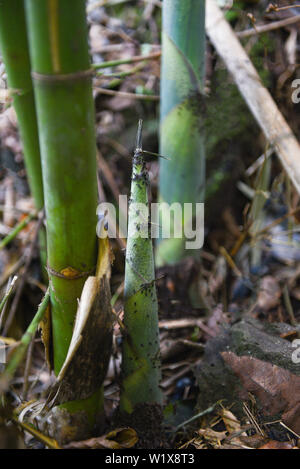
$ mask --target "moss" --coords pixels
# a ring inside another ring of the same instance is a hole
[[[271,35],[266,33],[259,35],[258,39],[255,43],[251,49],[250,53],[250,57],[265,87],[270,88],[272,81],[271,73],[270,72],[266,65],[266,58],[275,50],[275,45]]]

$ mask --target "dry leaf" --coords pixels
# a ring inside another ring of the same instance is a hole
[[[283,442],[272,440],[261,446],[257,449],[269,449],[273,450],[280,449],[292,449],[295,447],[289,442]]]
[[[126,428],[119,428],[114,430],[103,436],[82,441],[72,442],[65,446],[65,448],[70,449],[122,449],[131,448],[137,443],[138,439],[137,432],[133,429],[128,427]]]
[[[249,356],[244,356],[240,357],[231,352],[222,352],[222,357],[240,379],[245,391],[241,393],[240,398],[244,400],[248,398],[248,393],[250,392],[257,397],[262,407],[263,412],[267,415],[275,415],[282,412],[282,419],[288,427],[298,434],[300,434],[300,377],[292,373],[287,370],[267,362],[262,361]]]
[[[209,428],[205,428],[207,429],[201,429],[196,432],[212,445],[220,444],[226,437],[226,431],[221,432],[215,431]]]
[[[226,428],[229,433],[239,432],[241,431],[241,427],[240,423],[233,413],[226,409],[221,409],[221,410],[220,414],[222,418]]]
[[[261,281],[257,301],[258,307],[265,311],[269,310],[276,307],[279,303],[279,300],[281,296],[281,290],[279,284],[275,278],[271,276],[266,276],[261,279]]]

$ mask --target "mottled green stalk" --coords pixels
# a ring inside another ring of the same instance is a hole
[[[125,329],[123,346],[122,367],[123,377],[121,394],[120,407],[123,412],[132,413],[137,404],[161,403],[161,393],[159,388],[160,372],[158,314],[158,306],[156,292],[152,240],[150,236],[147,189],[148,185],[148,177],[144,159],[141,150],[141,141],[139,137],[133,160],[133,166],[131,192],[128,220],[128,235],[126,253],[125,282],[124,295],[125,300],[124,313],[124,321]],[[141,120],[140,122],[138,135],[141,135]]]
[[[50,288],[54,359],[54,370],[57,375],[66,357],[71,338],[77,306],[85,280],[95,270],[97,249],[96,238],[97,175],[96,164],[96,144],[94,126],[94,108],[88,50],[85,0],[25,0],[30,48],[42,160],[47,231],[48,268]],[[89,399],[69,406],[72,411],[86,410],[91,416],[90,401],[93,401],[92,413],[96,411],[95,404],[100,401],[93,396]]]
[[[159,188],[160,202],[175,203],[196,203],[204,202],[205,171],[204,138],[203,133],[203,97],[205,61],[205,0],[164,0],[163,6],[161,93],[160,154],[170,157],[171,161],[160,160],[160,179]],[[181,240],[173,238],[161,240],[157,247],[156,259],[158,264],[174,263],[188,255],[197,254],[198,250],[188,252],[185,248],[185,241],[184,236]],[[161,220],[165,216],[162,211]],[[186,224],[189,220],[183,220]]]
[[[24,156],[28,179],[31,192],[34,198],[36,209],[41,210],[44,205],[43,186],[37,123],[36,117],[35,106],[31,75],[29,54],[23,0],[0,0],[0,43],[1,51],[7,74],[8,87],[10,88],[13,100],[13,105],[16,112],[20,132],[23,145]],[[39,236],[42,263],[45,264],[46,251],[45,233],[42,229]]]

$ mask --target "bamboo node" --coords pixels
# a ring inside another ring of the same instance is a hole
[[[65,268],[60,271],[56,271],[48,265],[47,266],[46,268],[49,275],[69,280],[74,280],[90,275],[94,272],[95,268],[85,272],[81,272],[74,268],[69,266]]]
[[[95,73],[93,69],[86,69],[88,70],[84,70],[77,72],[73,73],[61,74],[45,74],[32,71],[31,74],[33,80],[38,81],[52,83],[57,83],[65,81],[75,81],[84,80],[88,79]]]

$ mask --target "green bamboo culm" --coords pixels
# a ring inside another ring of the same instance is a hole
[[[85,0],[25,0],[26,13],[39,132],[43,173],[47,234],[48,269],[50,289],[54,359],[54,372],[58,374],[66,357],[71,338],[77,306],[85,280],[95,269],[97,252],[96,229],[97,184],[95,124],[88,47]],[[71,412],[85,410],[92,425],[99,396],[93,395],[85,401],[69,403],[64,406]]]
[[[163,0],[162,52],[160,126],[160,153],[170,158],[170,161],[160,160],[160,172],[159,191],[160,203],[165,202],[170,205],[174,203],[204,203],[205,174],[205,160],[203,127],[204,80],[205,66],[205,0]],[[178,238],[160,239],[157,246],[156,255],[156,265],[173,264],[189,255],[197,255],[197,250],[185,250],[185,236]],[[164,220],[164,211],[161,207],[160,219]],[[183,219],[183,223],[188,223],[188,219]]]
[[[29,53],[23,0],[0,0],[0,44],[1,52],[6,71],[8,86],[10,90],[14,108],[16,112],[21,138],[23,145],[24,157],[30,189],[34,199],[35,206],[38,211],[42,209],[44,205],[44,201],[42,175],[38,131],[35,108],[35,103],[32,83]],[[46,241],[45,232],[41,229],[39,238],[42,264],[45,265],[46,253]]]
[[[122,365],[122,384],[120,402],[121,411],[131,415],[138,404],[142,404],[141,413],[147,404],[161,404],[161,392],[159,387],[160,375],[159,339],[158,322],[158,306],[156,292],[152,241],[150,234],[148,197],[147,193],[148,187],[148,176],[141,146],[141,139],[142,123],[140,120],[136,148],[133,159],[132,180],[128,219],[128,232],[126,256],[124,296],[125,303],[124,308],[124,324],[125,328],[123,342]]]

